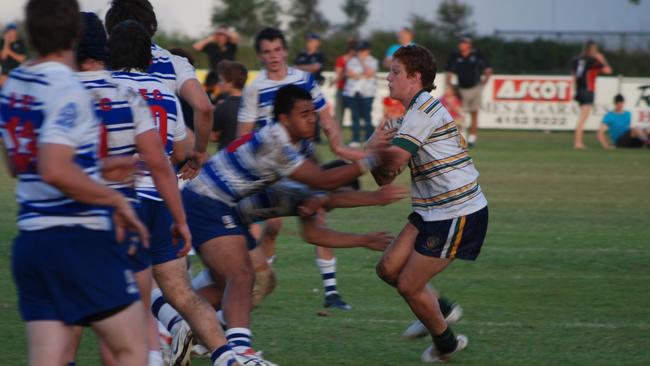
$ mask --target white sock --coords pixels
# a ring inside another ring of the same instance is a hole
[[[229,328],[225,333],[226,338],[230,346],[235,352],[240,353],[244,353],[247,349],[251,347],[251,343],[252,333],[250,329],[241,327],[236,328]]]
[[[332,294],[337,293],[336,266],[336,259],[335,257],[330,260],[323,259],[317,258],[316,263],[319,268],[321,275],[326,296]]]
[[[477,138],[478,137],[474,134],[469,134],[468,139],[467,138],[468,142],[468,143],[473,144],[476,142]]]
[[[223,311],[224,310],[217,310],[216,313],[217,319],[222,326],[222,327],[226,327],[227,325]]]
[[[199,272],[196,276],[192,278],[191,283],[193,289],[195,290],[212,285],[214,281],[211,276],[208,269],[203,269],[203,270]]]
[[[164,362],[162,354],[162,352],[160,351],[149,350],[148,362],[148,366],[164,366]]]
[[[175,334],[182,321],[184,321],[180,315],[171,305],[167,303],[163,296],[159,288],[152,290],[152,302],[151,309],[154,315],[165,327],[171,334]]]

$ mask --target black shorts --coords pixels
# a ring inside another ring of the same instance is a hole
[[[580,105],[593,105],[595,93],[593,91],[583,90],[577,90],[574,98],[578,103]]]
[[[478,257],[486,235],[488,222],[488,207],[486,206],[480,210],[465,216],[439,221],[424,221],[420,215],[416,213],[409,215],[409,222],[417,228],[419,232],[415,241],[415,250],[422,255],[440,258],[456,258],[470,260],[474,260]]]
[[[616,140],[615,145],[620,148],[640,148],[644,146],[644,142],[641,140],[631,135],[631,130],[628,130]]]

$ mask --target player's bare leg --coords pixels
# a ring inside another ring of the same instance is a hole
[[[267,256],[262,248],[259,246],[249,252],[254,270],[255,275],[254,286],[252,292],[252,306],[255,307],[259,305],[265,297],[269,295],[274,289],[276,285],[276,280],[275,275],[270,265],[267,260]]]
[[[231,235],[215,238],[201,245],[199,249],[202,259],[214,274],[224,281],[224,292],[222,302],[222,309],[229,328],[240,327],[249,328],[250,323],[251,297],[254,275],[251,261],[249,256],[245,237],[241,235]]]
[[[399,275],[408,260],[413,248],[413,244],[417,236],[418,232],[417,228],[410,223],[407,223],[400,233],[385,251],[376,268],[377,273],[380,278],[393,287],[397,287]]]
[[[264,229],[263,229],[260,237],[259,238],[259,245],[262,247],[267,258],[272,263],[275,258],[276,252],[276,241],[282,226],[282,218],[278,218],[269,219],[265,221]]]
[[[68,345],[71,340],[72,336],[73,327],[67,326],[62,322],[58,321],[30,321],[26,323],[27,339],[28,337],[29,363],[30,366],[63,365],[71,361]]]
[[[586,146],[584,144],[583,136],[584,126],[590,113],[591,113],[592,107],[591,105],[581,105],[580,108],[580,112],[579,117],[574,134],[574,149],[586,149]]]
[[[446,329],[447,325],[439,306],[436,295],[427,285],[429,280],[442,271],[451,263],[451,259],[444,259],[429,257],[420,254],[413,250],[408,260],[399,276],[397,286],[398,291],[409,305],[414,313],[422,322],[432,334],[440,334]]]
[[[140,301],[139,301],[130,305],[125,309],[114,315],[102,320],[91,323],[91,326],[98,336],[108,347],[115,360],[116,364],[130,366],[130,365],[137,366],[146,365],[148,358],[146,335],[144,316],[145,309]]]
[[[421,358],[425,362],[431,362],[446,361],[455,353],[465,348],[468,342],[467,338],[463,335],[455,335],[447,324],[434,293],[427,285],[429,280],[445,269],[451,263],[452,259],[435,258],[422,255],[413,250],[407,262],[399,275],[397,285],[398,291],[408,304],[413,312],[429,331],[432,337],[433,345],[426,349]]]
[[[467,141],[470,147],[474,145],[476,143],[476,139],[478,131],[478,111],[471,111],[470,114],[470,126],[468,130],[468,139]]]
[[[187,322],[195,335],[207,346],[209,350],[213,350],[227,343],[222,330],[214,314],[214,309],[192,290],[184,258],[179,258],[172,261],[156,265],[153,270],[156,281],[170,305],[176,309]]]

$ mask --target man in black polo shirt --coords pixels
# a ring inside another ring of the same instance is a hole
[[[235,59],[238,47],[239,36],[236,32],[225,27],[219,27],[214,33],[206,38],[197,42],[192,46],[195,50],[206,53],[209,60],[210,70],[215,71],[216,73],[218,64],[223,60],[235,61]]]
[[[322,85],[324,83],[325,79],[322,74],[325,62],[325,57],[319,49],[321,41],[319,36],[315,33],[311,32],[305,36],[306,45],[305,43],[305,51],[300,52],[294,60],[294,66],[301,70],[311,73],[315,81],[318,85]],[[314,141],[320,143],[320,123],[317,122],[314,135]]]
[[[464,35],[459,39],[458,50],[450,55],[447,67],[447,87],[451,87],[452,74],[456,75],[457,81],[457,85],[460,90],[464,110],[470,113],[471,117],[471,124],[469,129],[468,142],[470,147],[474,145],[477,137],[478,123],[478,112],[481,106],[482,100],[481,98],[483,87],[487,82],[492,73],[489,63],[480,52],[472,47],[472,40],[470,36]]]
[[[26,52],[24,42],[18,38],[17,28],[14,23],[10,23],[6,28],[3,36],[0,40],[0,67],[1,71],[0,80],[0,87],[3,85],[10,71],[19,66],[26,58]]]

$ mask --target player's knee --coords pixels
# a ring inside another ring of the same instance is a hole
[[[396,286],[399,294],[403,297],[408,298],[412,296],[417,293],[419,289],[414,287],[411,281],[406,280],[401,277],[397,279],[397,282]]]
[[[230,271],[226,276],[226,281],[232,283],[239,285],[252,287],[255,277],[254,271],[251,266],[240,266],[235,269]]]
[[[381,261],[377,264],[376,268],[376,272],[379,277],[385,282],[392,286],[396,286],[397,280],[397,274],[390,270],[390,268],[382,261]]]

